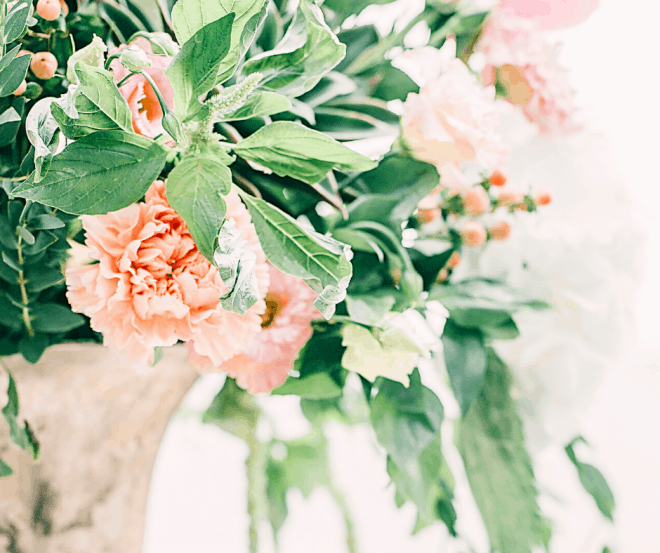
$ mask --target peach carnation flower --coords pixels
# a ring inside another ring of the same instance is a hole
[[[410,92],[404,104],[404,114],[402,119],[403,137],[418,159],[437,165],[438,169],[449,163],[455,164],[475,160],[488,167],[500,166],[506,159],[508,150],[494,130],[498,122],[498,113],[494,102],[495,92],[493,87],[483,88],[475,77],[461,60],[455,58],[455,41],[449,39],[438,53],[441,59],[439,76],[429,79],[418,94]]]
[[[67,296],[73,310],[90,316],[92,328],[103,334],[105,344],[125,351],[131,360],[142,363],[151,361],[155,347],[173,345],[179,340],[195,340],[196,349],[219,364],[243,350],[252,336],[260,332],[261,316],[267,306],[262,299],[242,315],[223,310],[218,299],[228,291],[218,272],[198,250],[183,220],[168,204],[163,181],[156,181],[147,192],[145,201],[105,215],[81,217],[91,255],[98,263],[69,268],[66,273]],[[233,219],[257,257],[256,273],[260,294],[265,297],[269,282],[268,268],[249,214],[236,193],[226,195],[227,217]]]
[[[163,112],[155,92],[143,75],[134,75],[119,88],[121,94],[127,100],[132,116],[132,122],[135,132],[151,139],[165,132],[162,125]],[[154,55],[149,41],[143,37],[139,37],[130,42],[145,51],[152,64],[152,68],[145,70],[155,83],[170,109],[174,107],[174,93],[168,78],[164,72],[172,59],[166,55]],[[111,62],[110,68],[114,76],[115,82],[119,82],[129,74],[129,70],[121,64],[120,60],[116,59]],[[128,45],[122,45],[109,52],[109,55],[124,50]]]
[[[270,271],[271,281],[266,300],[267,310],[263,317],[261,333],[251,338],[243,353],[234,357],[220,366],[217,370],[225,371],[237,381],[238,385],[252,393],[267,393],[284,382],[300,350],[312,334],[311,319],[318,314],[313,305],[315,294],[302,279],[285,274],[271,266]],[[199,354],[196,341],[189,344],[190,360],[202,370],[216,370],[211,360]]]
[[[500,80],[508,92],[508,99],[512,102],[521,105],[526,117],[531,121],[537,123],[543,133],[568,133],[579,129],[572,119],[574,114],[573,95],[565,72],[557,62],[558,46],[552,46],[544,41],[534,21],[514,16],[511,12],[501,11],[494,11],[491,16],[477,47],[485,56],[486,66],[482,74],[484,84],[489,85],[495,82],[495,68],[500,68]]]

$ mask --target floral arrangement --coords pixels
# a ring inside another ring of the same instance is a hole
[[[286,517],[286,489],[329,482],[323,427],[326,420],[369,424],[385,454],[398,505],[411,502],[417,507],[417,531],[439,521],[457,536],[453,476],[443,454],[444,407],[430,383],[438,379],[448,385],[460,411],[452,420],[456,444],[494,552],[523,553],[551,543],[552,523],[540,510],[524,409],[545,408],[518,393],[526,388],[518,366],[531,357],[522,353],[536,323],[562,311],[555,294],[522,278],[528,258],[557,255],[547,242],[534,242],[544,210],[553,208],[553,187],[520,179],[506,164],[521,144],[570,136],[579,130],[570,85],[541,29],[577,23],[596,7],[590,1],[571,11],[565,2],[427,2],[406,23],[383,35],[369,21],[370,2],[342,0],[235,0],[229,8],[220,0],[137,1],[0,0],[0,307],[0,356],[19,354],[35,364],[52,344],[74,341],[99,342],[140,371],[157,371],[163,349],[185,341],[190,362],[201,372],[226,372],[228,380],[203,417],[250,442],[252,468],[269,481],[258,500],[277,534]],[[314,431],[302,441],[258,443],[254,432],[262,411],[250,394],[296,395]],[[601,473],[575,456],[576,435],[568,435],[563,445],[583,484],[605,517],[612,518],[614,499]],[[10,375],[7,406],[2,410],[15,444],[39,457],[38,434],[19,422],[15,375]],[[522,141],[515,142],[502,127],[507,118],[526,130]],[[0,460],[0,476],[12,475],[12,468]]]

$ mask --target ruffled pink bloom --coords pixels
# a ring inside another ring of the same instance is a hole
[[[211,360],[198,353],[196,342],[190,348],[190,360],[203,370],[218,370],[225,371],[242,387],[253,393],[267,393],[284,382],[300,350],[312,334],[311,319],[318,314],[313,305],[315,295],[302,279],[287,275],[271,266],[270,272],[271,280],[269,289],[266,299],[267,309],[263,319],[261,333],[251,338],[243,353],[234,357],[216,369]]]
[[[131,111],[133,128],[137,134],[152,138],[164,133],[162,122],[163,113],[157,97],[152,87],[142,75],[134,75],[123,85],[119,89],[121,94],[127,101]],[[139,37],[130,42],[137,45],[145,51],[152,63],[152,67],[145,72],[152,78],[162,95],[169,108],[174,108],[174,94],[170,83],[164,72],[171,60],[170,56],[154,54],[150,43],[145,37]],[[116,83],[122,80],[130,72],[116,59],[109,65]],[[110,51],[109,55],[123,50],[127,45],[122,45]]]
[[[535,19],[541,29],[558,29],[573,26],[585,20],[599,5],[599,0],[500,0],[500,7],[505,8],[510,8],[517,16]]]
[[[439,169],[446,164],[475,160],[488,167],[499,167],[506,159],[508,150],[495,131],[499,119],[494,100],[495,92],[493,87],[483,88],[464,63],[453,57],[444,61],[441,74],[424,85],[418,94],[414,93],[409,94],[404,105],[404,114],[402,119],[403,137],[415,155],[420,159],[436,165]],[[448,41],[441,50],[455,46],[454,41]]]
[[[486,66],[482,74],[483,84],[490,85],[495,81],[495,68],[501,69],[500,76],[512,102],[522,105],[523,112],[529,120],[538,124],[543,133],[570,133],[580,128],[573,122],[574,109],[573,100],[574,93],[571,89],[565,72],[557,62],[558,46],[552,46],[544,41],[534,21],[515,16],[510,12],[498,11],[493,12],[476,49],[485,55]]]
[[[194,340],[197,351],[219,364],[242,351],[252,337],[260,331],[262,314],[267,307],[263,299],[242,315],[223,310],[218,298],[228,291],[218,272],[198,250],[183,220],[167,203],[164,182],[156,181],[146,194],[146,201],[105,215],[80,217],[87,234],[86,243],[96,264],[71,267],[66,272],[67,296],[73,310],[90,316],[92,328],[104,335],[104,344],[125,351],[129,358],[137,363],[150,362],[155,347],[173,345],[179,340]],[[268,289],[268,267],[249,214],[236,193],[226,195],[227,217],[233,218],[257,258],[256,275],[262,298]]]

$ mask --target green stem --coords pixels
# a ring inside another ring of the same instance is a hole
[[[266,492],[264,479],[265,473],[265,458],[266,448],[257,439],[255,433],[256,428],[253,427],[248,441],[249,453],[246,463],[248,488],[247,493],[247,510],[249,518],[249,553],[258,553],[258,527],[261,520],[263,511],[262,502]]]
[[[355,530],[355,525],[354,523],[343,493],[332,483],[329,485],[329,490],[340,508],[343,516],[346,529],[346,540],[349,553],[358,553],[357,538]]]
[[[115,59],[117,59],[121,56],[121,52],[116,52],[108,56],[108,57],[104,65],[104,70],[109,70],[111,62]],[[132,76],[132,73],[129,75],[127,76]]]
[[[154,91],[156,95],[162,110],[163,114],[169,113],[171,111],[169,107],[163,97],[160,91],[150,75],[145,71],[141,71],[140,74],[145,77],[145,78],[149,83]]]
[[[123,78],[117,83],[117,88],[119,88],[132,77],[139,73],[131,72]]]
[[[32,328],[28,305],[29,301],[26,287],[27,281],[24,276],[22,268],[24,261],[22,249],[22,237],[18,234],[17,241],[17,248],[18,264],[21,268],[18,273],[18,279],[17,281],[19,285],[21,294],[22,312],[22,318],[27,330],[29,336],[32,337],[35,335],[34,329]],[[25,223],[22,224],[25,228]]]

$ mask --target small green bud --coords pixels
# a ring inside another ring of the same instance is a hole
[[[215,116],[225,115],[233,112],[242,106],[248,97],[259,83],[262,78],[262,73],[253,73],[247,77],[240,83],[232,86],[226,89],[220,94],[209,99],[207,103]]]
[[[74,70],[75,64],[79,61],[89,66],[103,68],[104,64],[104,54],[107,50],[107,47],[102,39],[95,35],[92,41],[88,46],[76,52],[68,59],[66,75],[67,79],[73,84],[78,84],[78,80]]]
[[[41,95],[42,91],[42,87],[37,83],[33,82],[29,82],[27,85],[26,90],[23,94],[24,97],[28,99],[36,99]]]
[[[131,72],[138,72],[152,67],[152,62],[147,53],[135,44],[133,44],[123,49],[119,57],[120,62]]]
[[[183,148],[187,147],[188,143],[182,122],[175,113],[168,109],[163,113],[162,124],[163,128],[176,142],[179,146]]]

